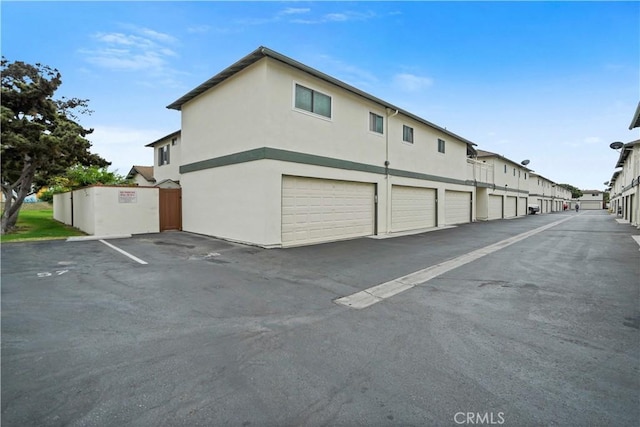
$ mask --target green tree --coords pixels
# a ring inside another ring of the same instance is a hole
[[[47,187],[38,192],[38,199],[52,203],[54,194],[68,191],[92,185],[122,185],[132,183],[125,177],[114,172],[108,171],[106,167],[76,165],[66,170],[65,174],[51,178]]]
[[[84,128],[76,122],[79,114],[90,114],[87,100],[72,98],[53,99],[54,94],[62,83],[60,71],[41,64],[30,65],[20,61],[9,63],[3,56],[1,63],[1,165],[0,182],[5,201],[5,205],[2,213],[0,230],[3,235],[14,228],[25,197],[71,166],[78,164],[84,165],[109,166],[109,162],[97,155],[90,153],[91,142],[86,138],[93,130]]]
[[[582,197],[583,193],[581,190],[576,187],[569,184],[557,184],[560,186],[566,189],[571,192],[572,196],[572,198],[577,199],[581,197]]]

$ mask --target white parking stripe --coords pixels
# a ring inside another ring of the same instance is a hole
[[[113,249],[128,257],[137,262],[144,265],[148,264],[147,262],[123,250],[101,239],[102,240],[98,240]]]
[[[447,272],[504,248],[560,224],[573,218],[575,216],[571,216],[563,219],[498,242],[436,265],[423,269],[402,277],[393,280],[335,300],[336,303],[357,309],[363,309],[392,296],[424,283]]]

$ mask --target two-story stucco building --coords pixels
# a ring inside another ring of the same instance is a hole
[[[612,211],[617,214],[623,219],[640,228],[640,140],[636,140],[623,145],[621,149],[619,158],[616,164],[616,168],[621,168],[614,172],[609,184],[611,186],[610,195],[610,204]]]
[[[531,172],[528,179],[529,189],[529,196],[530,202],[539,205],[541,213],[555,212],[562,211],[565,204],[569,204],[571,199],[571,193],[563,187],[559,186],[555,182],[536,173]]]
[[[581,190],[584,194],[579,198],[573,200],[575,207],[575,203],[579,204],[580,209],[585,210],[599,210],[604,209],[604,192],[597,190]]]
[[[476,153],[471,141],[336,79],[264,47],[260,47],[168,106],[181,111],[180,160],[178,164],[169,147],[168,165],[179,165],[179,178],[182,189],[183,230],[268,247],[288,246],[465,223],[475,220],[475,185],[468,177],[467,157]],[[165,139],[151,143],[160,162],[161,148],[168,145]],[[161,181],[164,164],[156,166],[155,179]]]
[[[477,150],[476,161],[481,163],[480,168],[486,167],[487,177],[481,173],[473,179],[477,181],[476,202],[476,216],[478,220],[489,220],[522,216],[527,214],[529,187],[528,183],[531,170],[520,164],[498,154],[483,150]]]
[[[180,148],[181,135],[181,131],[178,130],[160,138],[146,145],[146,147],[152,147],[154,150],[154,156],[153,177],[157,186],[165,188],[179,188],[180,174],[179,167],[181,163],[181,152]]]

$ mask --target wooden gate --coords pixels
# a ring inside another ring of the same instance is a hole
[[[160,231],[173,230],[182,230],[181,200],[181,189],[172,189],[160,188],[159,193],[160,229]]]

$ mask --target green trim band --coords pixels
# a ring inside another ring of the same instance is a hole
[[[387,169],[384,167],[303,153],[266,147],[246,151],[192,163],[180,166],[179,170],[181,174],[247,162],[266,159],[333,168],[378,174],[383,175],[387,173]],[[474,186],[474,182],[402,170],[394,169],[388,169],[389,175],[424,180],[470,186]]]

